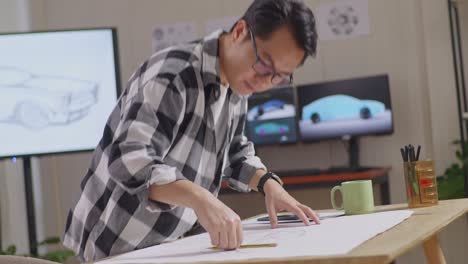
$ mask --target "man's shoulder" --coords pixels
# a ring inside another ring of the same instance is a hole
[[[147,64],[147,69],[153,69],[154,74],[173,75],[177,75],[184,71],[188,68],[192,69],[195,68],[200,68],[200,64],[202,53],[201,54],[202,46],[200,42],[193,42],[172,46],[167,48],[156,52],[148,59]]]

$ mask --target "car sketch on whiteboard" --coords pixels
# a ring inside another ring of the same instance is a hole
[[[51,125],[65,125],[81,119],[89,113],[91,107],[97,103],[98,99],[98,84],[94,82],[60,76],[36,75],[26,71],[11,67],[0,66],[0,106],[0,121],[9,123],[18,124],[30,129],[42,129]]]

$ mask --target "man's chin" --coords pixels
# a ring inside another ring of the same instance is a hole
[[[237,95],[240,96],[247,96],[252,94],[253,93],[250,89],[246,88],[243,87],[242,89],[238,89],[234,87],[231,86],[232,91]]]

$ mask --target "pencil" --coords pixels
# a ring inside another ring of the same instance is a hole
[[[276,247],[277,245],[277,243],[268,243],[266,244],[245,244],[240,246],[240,248],[255,248],[272,247]],[[223,249],[217,246],[212,246],[214,247],[210,247],[210,249],[216,250]]]
[[[421,147],[422,146],[418,145],[416,156],[416,159],[418,162],[419,158]]]

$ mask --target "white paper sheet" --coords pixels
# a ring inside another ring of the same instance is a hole
[[[370,35],[370,22],[368,8],[368,0],[336,0],[336,1],[324,3],[319,6],[317,10],[318,33],[320,40],[328,40],[343,39],[366,35]]]
[[[274,258],[308,256],[319,256],[345,254],[372,237],[389,229],[411,216],[413,212],[409,210],[400,210],[362,215],[337,217],[324,219],[320,225],[305,226],[301,223],[280,224],[278,228],[272,230],[268,225],[247,221],[244,225],[244,244],[277,242],[276,248],[249,248],[230,251],[208,249],[211,245],[208,234],[203,234],[179,240],[171,243],[163,244],[132,252],[108,260],[96,262],[100,264],[121,263],[173,263],[188,262],[242,260],[261,258]]]

